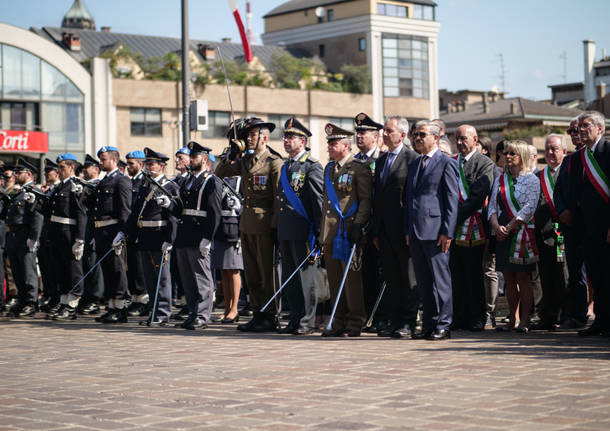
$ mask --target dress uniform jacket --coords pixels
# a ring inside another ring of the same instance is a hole
[[[225,159],[217,166],[216,173],[221,177],[238,175],[242,176],[242,186],[244,201],[244,209],[240,221],[240,229],[243,234],[269,234],[271,230],[277,228],[278,209],[276,196],[277,196],[282,159],[267,149],[258,155],[246,155],[238,161],[231,161]]]
[[[221,205],[222,183],[220,179],[206,171],[197,176],[191,175],[180,189],[180,198],[169,208],[179,220],[179,224],[175,244],[175,248],[190,247],[198,247],[202,237],[212,241],[220,222],[221,214]]]
[[[325,176],[328,171],[331,181],[333,182],[342,211],[346,213],[356,199],[359,203],[357,211],[351,217],[346,217],[345,224],[345,231],[349,233],[353,222],[363,226],[369,221],[371,213],[372,183],[372,179],[371,174],[364,162],[351,156],[350,156],[341,168],[336,161],[328,164],[325,169]],[[332,207],[325,189],[322,211],[322,218],[320,235],[319,239],[321,244],[332,244],[333,240],[337,234],[339,227],[339,217]],[[338,179],[346,174],[347,181],[342,184],[338,184]]]
[[[229,204],[230,200],[237,199],[227,186],[223,184],[222,193],[221,222],[214,239],[220,241],[230,243],[235,243],[239,241],[239,220],[242,210],[241,206],[237,211],[233,206]],[[241,177],[237,176],[225,178],[225,181],[238,193],[240,193]]]
[[[14,279],[18,290],[19,300],[20,305],[34,304],[37,302],[38,286],[38,278],[36,268],[36,252],[30,252],[27,246],[27,240],[39,241],[42,228],[43,216],[34,209],[35,204],[30,204],[25,201],[25,191],[21,188],[13,197],[12,202],[8,205],[6,216],[7,234],[6,249]]]
[[[44,300],[47,304],[46,305],[52,307],[59,303],[60,299],[60,289],[59,285],[60,281],[56,272],[56,268],[53,268],[53,259],[51,255],[54,253],[54,246],[49,234],[50,215],[43,214],[43,224],[40,237],[40,244],[37,251],[38,265],[41,276]],[[62,182],[58,181],[57,183],[53,184],[45,191],[45,195],[50,197],[54,190]],[[44,200],[38,199],[35,208],[38,209]]]
[[[177,217],[168,210],[157,205],[154,199],[155,191],[149,184],[144,183],[139,189],[133,202],[131,214],[129,221],[129,236],[134,238],[134,242],[139,250],[160,251],[162,246],[163,242],[173,244],[176,237],[177,227]],[[177,184],[163,176],[159,180],[159,184],[173,196],[175,197],[179,196],[179,188]]]
[[[144,269],[140,255],[135,244],[136,236],[127,234],[127,268],[128,286],[133,306],[130,307],[130,312],[139,314],[141,305],[147,301],[146,295],[147,293],[145,284]],[[132,207],[144,182],[142,172],[138,172],[131,180],[132,198]]]

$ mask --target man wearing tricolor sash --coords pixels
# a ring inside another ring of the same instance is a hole
[[[559,315],[565,303],[568,275],[565,253],[565,246],[563,234],[559,227],[558,213],[553,200],[556,182],[560,173],[561,164],[567,152],[567,143],[564,135],[552,134],[545,139],[545,160],[548,165],[536,174],[540,180],[540,186],[541,192],[536,211],[534,215],[536,244],[539,252],[539,270],[543,295],[539,313],[541,320],[533,329],[554,330],[559,321]]]
[[[605,128],[605,118],[601,113],[594,111],[587,111],[579,116],[579,136],[585,146],[580,152],[580,164],[575,170],[580,181],[576,185],[578,191],[574,194],[582,210],[584,230],[583,239],[584,259],[588,277],[593,290],[595,321],[590,327],[578,333],[583,336],[592,336],[597,335],[610,336],[610,272],[607,267],[610,260],[610,142],[604,138]]]
[[[306,148],[307,140],[312,133],[294,117],[290,117],[284,125],[283,136],[284,148],[290,157],[282,167],[278,192],[279,203],[278,224],[278,239],[280,246],[282,261],[282,278],[284,282],[316,246],[320,226],[323,186],[323,169],[318,160],[314,158]],[[277,330],[281,333],[299,335],[311,334],[314,329],[317,300],[316,293],[317,265],[313,257],[302,266],[297,275],[290,280],[285,289],[285,297],[288,302],[290,310],[289,323],[283,328]]]
[[[482,262],[486,239],[484,220],[482,211],[491,190],[493,179],[493,162],[487,157],[480,153],[476,149],[478,138],[475,128],[469,125],[463,125],[458,128],[456,134],[458,152],[457,159],[460,178],[458,183],[459,199],[455,240],[451,248],[450,263],[452,278],[452,285],[454,316],[453,327],[478,331],[483,330],[486,318],[485,293]]]

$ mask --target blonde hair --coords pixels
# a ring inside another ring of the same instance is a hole
[[[505,154],[510,151],[517,153],[520,157],[521,161],[521,172],[526,173],[530,172],[530,154],[529,145],[525,142],[521,140],[515,140],[511,141],[507,141],[505,144],[504,151]],[[505,164],[505,172],[511,173],[510,172],[508,164]]]

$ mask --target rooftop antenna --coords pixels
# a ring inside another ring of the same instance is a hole
[[[246,0],[246,17],[247,33],[247,37],[248,41],[251,45],[254,43],[253,38],[252,25],[252,21],[251,2],[248,0]]]
[[[497,54],[498,58],[499,56],[500,69],[500,73],[499,77],[501,81],[501,88],[502,92],[506,92],[505,79],[505,70],[503,54],[501,53]]]
[[[567,52],[564,50],[560,56],[560,58],[563,62],[563,72],[562,77],[565,84],[567,81]]]

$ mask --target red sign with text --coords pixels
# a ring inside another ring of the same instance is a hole
[[[0,129],[0,152],[20,152],[43,153],[48,153],[48,133],[43,132],[7,130]]]

